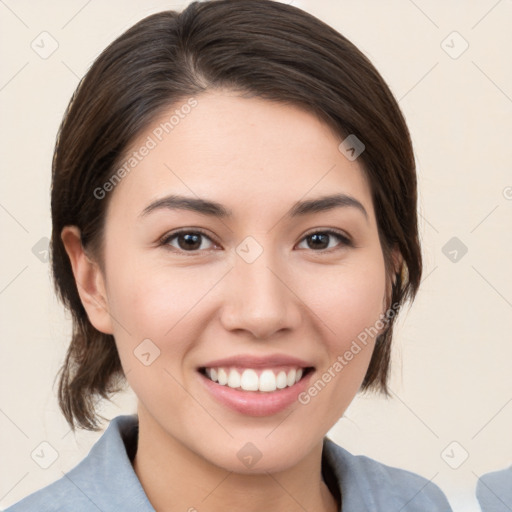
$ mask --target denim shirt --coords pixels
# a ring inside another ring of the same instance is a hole
[[[122,415],[114,418],[83,460],[60,479],[35,492],[8,508],[4,512],[85,512],[98,511],[102,512],[119,511],[155,512],[131,464],[136,452],[138,433],[138,415]],[[325,482],[339,501],[342,495],[341,505],[343,512],[386,512],[390,511],[413,512],[453,512],[445,496],[435,484],[414,473],[385,465],[367,457],[352,455],[325,436],[323,441],[322,472]]]
[[[510,512],[512,509],[512,465],[509,468],[485,474],[478,479],[476,490],[476,495],[481,508],[482,512]]]

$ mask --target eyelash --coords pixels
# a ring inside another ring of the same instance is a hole
[[[184,254],[188,253],[192,256],[197,254],[202,251],[197,249],[189,251],[186,251],[169,245],[169,242],[182,234],[200,234],[214,243],[216,243],[207,233],[200,229],[196,228],[194,230],[190,229],[184,229],[165,235],[159,240],[159,245],[167,248],[172,251]],[[311,249],[314,253],[329,253],[340,249],[344,246],[349,247],[355,247],[352,241],[342,233],[332,229],[327,229],[325,230],[319,230],[308,233],[302,238],[300,242],[316,234],[321,234],[333,236],[337,238],[341,241],[341,247],[335,248],[315,250]]]

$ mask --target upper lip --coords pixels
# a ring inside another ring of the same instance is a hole
[[[291,366],[303,368],[312,367],[314,366],[307,361],[291,356],[284,354],[277,354],[266,356],[258,356],[244,355],[240,354],[226,358],[218,359],[203,364],[200,368],[236,367],[257,368],[269,368],[277,366]]]

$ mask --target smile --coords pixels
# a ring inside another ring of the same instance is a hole
[[[274,392],[278,390],[293,386],[312,368],[290,367],[259,369],[247,368],[211,367],[213,368],[202,368],[200,372],[212,381],[229,388],[247,391]]]
[[[198,374],[205,391],[218,403],[227,408],[247,416],[263,417],[279,413],[299,403],[297,398],[307,387],[315,371],[315,367],[299,367],[294,365],[266,367],[255,364],[255,368],[240,366],[219,365],[198,368]]]

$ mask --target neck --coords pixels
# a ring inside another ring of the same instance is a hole
[[[285,512],[302,512],[307,509],[324,512],[337,512],[341,509],[322,478],[321,470],[322,448],[322,441],[298,464],[284,471],[272,473],[244,474],[229,471],[213,464],[190,449],[168,434],[155,422],[139,415],[139,431],[137,451],[133,463],[134,470],[137,475],[148,498],[156,512],[179,510],[194,512],[222,512],[233,509],[254,512],[268,509]]]

